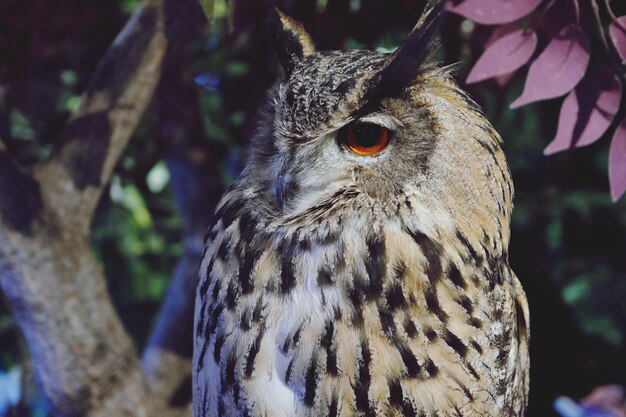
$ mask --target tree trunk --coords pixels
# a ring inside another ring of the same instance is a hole
[[[189,372],[188,359],[178,353],[155,350],[144,356],[144,364],[178,365],[162,366],[157,373],[153,367],[143,368],[132,341],[113,307],[102,270],[94,258],[90,243],[90,226],[95,208],[117,162],[150,102],[161,76],[167,51],[178,43],[190,16],[203,13],[195,0],[146,0],[131,18],[101,62],[83,96],[81,106],[71,118],[51,159],[29,172],[18,165],[6,151],[0,149],[0,285],[27,341],[37,382],[59,416],[111,417],[132,416],[165,417],[191,414],[188,406],[174,407],[169,404],[173,392]],[[161,317],[165,321],[176,321],[176,317]]]

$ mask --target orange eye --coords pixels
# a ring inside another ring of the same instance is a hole
[[[376,154],[383,150],[389,143],[390,139],[390,132],[386,127],[371,123],[352,123],[344,128],[342,133],[344,142],[349,149],[357,155],[366,156],[371,156]]]

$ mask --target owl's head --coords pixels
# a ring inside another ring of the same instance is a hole
[[[497,135],[472,102],[459,90],[446,69],[441,69],[430,60],[444,11],[444,1],[432,0],[419,22],[400,47],[392,54],[361,50],[317,52],[303,26],[277,10],[271,18],[272,35],[278,57],[285,71],[285,80],[277,84],[270,94],[271,108],[267,118],[271,122],[262,128],[253,146],[246,172],[263,190],[267,204],[282,215],[293,216],[320,205],[332,203],[331,199],[343,190],[351,190],[364,196],[374,205],[394,206],[409,193],[420,195],[425,204],[449,211],[454,204],[486,206],[480,199],[495,197],[494,208],[510,205],[510,192],[493,192],[494,164],[501,164],[500,176],[508,182],[508,172],[502,158]]]

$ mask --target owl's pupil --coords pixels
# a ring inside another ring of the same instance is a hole
[[[382,127],[374,124],[362,123],[354,126],[354,137],[358,145],[364,148],[368,148],[376,146],[380,143],[382,134]]]
[[[373,123],[363,123],[357,122],[349,125],[341,130],[339,137],[348,149],[354,153],[361,156],[371,156],[375,155],[384,149],[389,144],[390,138],[390,131],[384,127]]]

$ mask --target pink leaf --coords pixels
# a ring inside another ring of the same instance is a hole
[[[587,76],[574,91],[566,97],[561,108],[557,133],[554,139],[544,150],[544,154],[548,155],[571,148],[587,146],[595,142],[603,135],[610,125],[620,106],[622,88],[621,84],[609,68],[603,67]]]
[[[623,28],[626,28],[626,16],[622,16],[617,18],[617,22],[613,22],[609,27],[609,31],[612,42],[622,59],[626,61],[626,30]]]
[[[499,76],[495,77],[494,79],[496,83],[499,87],[503,87],[513,78],[514,74],[515,73],[509,73],[511,74],[506,74]]]
[[[512,73],[527,63],[533,55],[537,45],[537,34],[533,31],[518,30],[497,40],[485,50],[472,69],[467,79],[467,83],[474,83],[498,76]]]
[[[518,30],[518,26],[517,22],[512,22],[507,24],[495,26],[487,39],[484,43],[484,49],[488,49],[492,44],[501,38],[505,36]],[[494,77],[494,81],[498,86],[502,87],[508,83],[514,76],[514,71],[512,73],[501,75]]]
[[[516,108],[529,103],[559,97],[568,93],[578,84],[584,75],[589,61],[589,39],[582,29],[574,24],[570,24],[562,29],[549,43],[545,49],[530,66],[523,94],[511,104],[510,108]]]
[[[612,139],[609,154],[609,179],[612,198],[614,202],[620,198],[626,190],[626,118],[617,127]]]
[[[543,0],[464,0],[457,4],[448,3],[448,10],[461,15],[477,23],[489,25],[508,23],[516,20],[525,16],[534,10]]]
[[[507,24],[495,26],[487,39],[484,43],[484,47],[485,49],[492,45],[496,41],[505,36],[518,30],[519,28],[517,22],[512,22]]]
[[[622,406],[624,403],[626,393],[623,387],[618,385],[603,385],[605,386],[600,386],[594,389],[591,393],[581,400],[581,403],[587,406],[591,406],[598,407],[602,409],[606,409],[610,407],[618,408]]]

